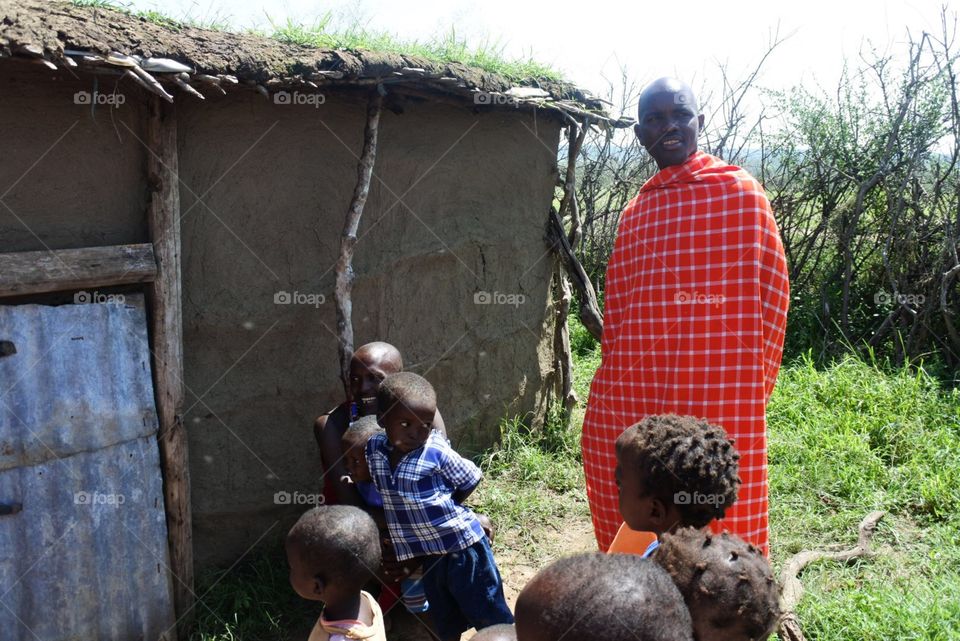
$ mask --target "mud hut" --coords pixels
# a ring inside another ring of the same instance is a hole
[[[61,3],[1,0],[0,5],[0,145],[0,333],[4,395],[0,412],[0,485],[13,519],[0,520],[0,539],[19,548],[11,579],[40,559],[52,541],[77,550],[96,538],[101,516],[77,513],[76,493],[115,491],[156,518],[152,529],[132,522],[110,535],[130,539],[169,537],[169,558],[155,540],[146,559],[119,561],[93,545],[98,573],[121,572],[117,583],[100,585],[116,602],[129,593],[171,592],[181,613],[189,606],[193,566],[229,562],[282,532],[282,525],[319,491],[317,450],[311,432],[312,418],[341,400],[336,292],[346,215],[366,198],[352,250],[352,314],[345,318],[357,345],[377,338],[398,345],[409,368],[434,381],[453,443],[469,452],[492,443],[502,416],[525,416],[536,422],[568,383],[563,312],[570,296],[560,265],[578,277],[566,231],[550,213],[557,183],[573,189],[572,174],[556,162],[562,129],[577,146],[585,125],[610,125],[599,101],[569,85],[531,81],[517,85],[478,69],[401,55],[310,49],[258,36],[159,24],[121,12]],[[100,451],[74,473],[60,475],[58,490],[31,486],[37,495],[63,497],[62,522],[79,524],[62,537],[22,494],[29,471]],[[122,363],[140,362],[155,401],[123,404]],[[113,471],[101,464],[122,455],[111,449],[145,437],[160,447]],[[147,637],[168,634],[172,615],[161,602],[153,619],[141,613],[133,626]],[[41,580],[30,588],[53,608],[70,598]],[[21,419],[16,408],[52,407],[49,414],[26,412],[36,424]],[[130,616],[100,612],[102,620],[130,626]],[[49,370],[88,386],[55,385]],[[107,438],[60,438],[82,428]],[[139,342],[115,338],[124,322]],[[152,578],[136,573],[135,564],[157,566]],[[63,346],[97,346],[93,352],[60,352]],[[102,630],[53,619],[62,629]],[[59,445],[47,447],[41,422]]]

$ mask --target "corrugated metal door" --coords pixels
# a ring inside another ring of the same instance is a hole
[[[0,513],[0,577],[0,636],[4,641],[135,640],[153,641],[171,637],[174,624],[161,476],[156,435],[158,424],[154,404],[144,302],[140,294],[99,304],[0,306],[0,340],[11,341],[17,353],[0,358]]]

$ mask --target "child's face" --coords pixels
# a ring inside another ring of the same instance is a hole
[[[304,599],[313,600],[321,600],[323,585],[311,572],[303,560],[303,554],[299,544],[288,541],[286,545],[286,551],[290,572],[289,576],[291,585],[295,592]]]
[[[366,460],[365,453],[367,439],[362,439],[359,441],[345,439],[342,443],[344,454],[344,460],[345,466],[351,478],[355,482],[369,482],[372,480]]]
[[[629,455],[624,453],[621,447],[617,447],[617,465],[615,471],[615,476],[619,493],[619,509],[624,522],[632,529],[637,531],[656,532],[656,525],[650,520],[652,498],[646,488],[637,465],[633,464]]]
[[[426,443],[432,430],[432,425],[436,411],[435,404],[423,403],[403,403],[397,402],[392,408],[380,415],[378,420],[381,426],[385,429],[388,440],[397,450],[403,454],[419,449]]]

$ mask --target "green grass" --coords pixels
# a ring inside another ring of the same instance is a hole
[[[514,82],[535,79],[564,82],[563,74],[548,65],[536,61],[531,54],[517,58],[506,57],[506,44],[497,39],[484,38],[475,43],[457,34],[455,26],[428,41],[404,38],[395,33],[368,28],[363,20],[355,17],[345,20],[334,20],[332,12],[328,11],[309,24],[288,18],[285,22],[276,22],[268,16],[270,30],[247,30],[283,42],[303,46],[327,49],[364,50],[421,57],[436,63],[459,63],[503,76]],[[230,31],[230,20],[218,12],[210,16],[197,16],[189,12],[177,18],[155,10],[133,10],[129,4],[113,0],[72,0],[72,4],[113,10],[136,16],[173,30],[180,30],[187,26],[224,31]]]
[[[856,544],[858,522],[871,510],[887,511],[874,538],[876,556],[847,564],[820,562],[809,566],[801,576],[806,592],[797,611],[808,641],[886,641],[890,639],[941,641],[960,639],[960,390],[945,391],[933,377],[921,370],[888,370],[849,357],[823,369],[806,357],[785,366],[768,408],[771,542],[776,570],[794,553],[809,549],[845,549]],[[502,422],[500,444],[480,457],[486,478],[470,501],[476,510],[488,514],[507,537],[497,537],[497,555],[504,553],[505,540],[528,559],[545,561],[540,538],[548,527],[560,533],[574,521],[589,522],[579,450],[580,426],[589,383],[599,363],[599,348],[578,322],[571,319],[571,341],[575,355],[575,389],[581,401],[569,426],[554,412],[541,431],[530,431],[519,419]],[[215,613],[198,609],[201,626],[193,641],[286,639],[291,628],[308,626],[317,609],[297,599],[287,583],[285,561],[280,550],[264,553],[224,575],[208,574],[201,580],[199,595],[215,580],[221,581],[202,599]]]

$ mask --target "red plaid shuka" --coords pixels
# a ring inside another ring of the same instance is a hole
[[[583,429],[582,446],[588,496],[599,548],[606,552],[621,522],[614,473],[616,462],[613,443],[624,429],[653,414],[671,413],[696,416],[725,428],[741,455],[739,500],[714,529],[727,529],[768,552],[767,459],[765,409],[780,367],[789,298],[788,272],[780,236],[762,186],[745,171],[699,151],[683,164],[663,169],[645,183],[623,213],[606,275],[602,362],[592,383]]]

